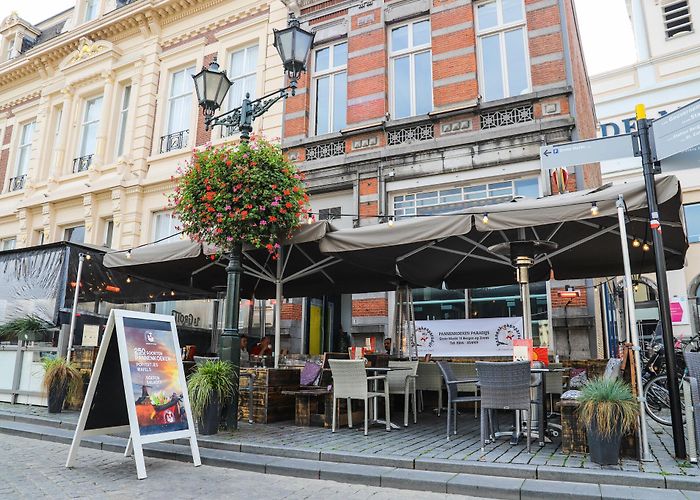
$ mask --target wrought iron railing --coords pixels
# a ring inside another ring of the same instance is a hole
[[[160,153],[163,153],[175,150],[181,149],[187,146],[189,134],[189,130],[185,130],[166,135],[161,137],[160,148]]]
[[[532,104],[499,110],[492,112],[483,112],[480,117],[481,127],[482,130],[496,128],[511,125],[530,122],[534,120],[534,109]]]
[[[387,144],[391,146],[392,145],[409,144],[427,140],[434,138],[434,130],[432,124],[425,124],[389,131],[387,134]]]
[[[345,141],[343,140],[320,144],[312,146],[307,146],[305,149],[305,160],[310,161],[343,155],[345,154]]]
[[[77,157],[73,161],[73,173],[77,173],[85,171],[90,167],[93,158],[93,154]]]
[[[15,191],[22,190],[24,187],[26,179],[26,174],[23,174],[10,178],[9,183],[9,191]]]

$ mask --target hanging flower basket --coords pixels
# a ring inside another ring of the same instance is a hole
[[[285,159],[279,146],[258,137],[252,137],[249,142],[218,147],[209,146],[195,151],[191,160],[179,172],[178,185],[170,199],[181,222],[181,229],[194,240],[217,246],[222,251],[230,251],[235,244],[247,243],[257,248],[266,248],[274,257],[281,242],[290,237],[292,233],[308,215],[308,198],[303,181],[303,174],[298,171],[295,166]]]

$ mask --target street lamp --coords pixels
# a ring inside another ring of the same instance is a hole
[[[209,66],[193,76],[198,102],[203,111],[205,127],[206,131],[217,125],[239,130],[241,141],[249,141],[253,120],[263,114],[279,100],[295,95],[298,80],[302,72],[306,71],[306,64],[315,34],[302,29],[298,20],[290,13],[287,29],[274,30],[274,45],[280,55],[289,82],[288,86],[252,101],[247,92],[240,106],[217,116],[213,115],[221,106],[230,87],[231,83],[225,72],[220,70],[215,58]],[[227,268],[227,290],[224,310],[225,314],[224,330],[219,340],[219,359],[230,361],[234,366],[235,375],[234,384],[235,390],[226,417],[227,428],[237,429],[238,405],[238,380],[240,372],[240,336],[238,328],[239,315],[240,285],[242,270],[242,248],[240,243],[236,243],[230,251]]]

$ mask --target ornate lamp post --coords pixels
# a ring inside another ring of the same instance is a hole
[[[254,100],[250,100],[250,96],[247,92],[241,106],[216,116],[213,115],[221,106],[232,83],[224,71],[220,71],[216,58],[209,66],[193,76],[198,102],[203,111],[206,131],[217,125],[239,130],[241,141],[249,141],[253,120],[266,112],[275,102],[295,94],[298,78],[306,69],[306,64],[315,34],[301,29],[299,21],[290,13],[287,29],[274,30],[274,45],[280,55],[289,82],[288,86]],[[240,369],[240,336],[238,328],[239,313],[242,248],[240,243],[235,243],[229,254],[229,262],[227,268],[227,291],[225,305],[225,321],[224,330],[219,342],[219,355],[221,359],[229,361],[234,365],[236,374],[235,387],[237,388]],[[237,429],[238,405],[238,390],[236,389],[226,417],[227,428]]]

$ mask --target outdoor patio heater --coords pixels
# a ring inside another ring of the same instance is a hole
[[[524,228],[518,230],[518,236],[519,240],[501,243],[489,247],[489,251],[496,254],[510,257],[512,265],[516,268],[516,280],[520,288],[520,294],[522,303],[524,334],[524,338],[528,339],[532,339],[531,308],[529,286],[529,269],[534,265],[535,257],[541,255],[545,255],[557,249],[557,243],[549,241],[535,240],[525,240]]]

